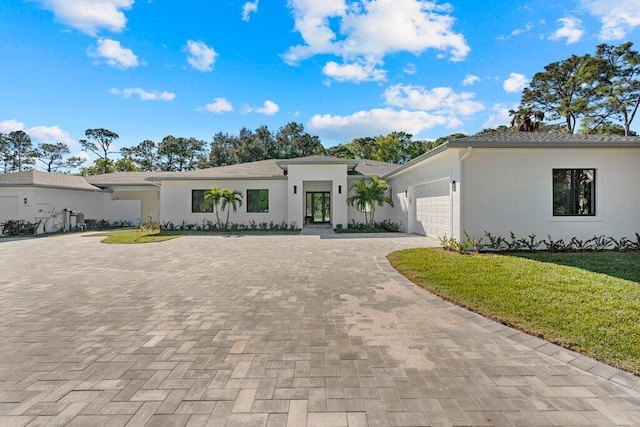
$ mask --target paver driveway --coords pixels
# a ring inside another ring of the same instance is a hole
[[[640,425],[640,388],[637,378],[512,330],[451,305],[410,284],[389,266],[384,256],[392,250],[426,244],[420,237],[328,239],[315,236],[186,237],[158,244],[128,246],[102,245],[96,237],[72,236],[0,243],[0,425],[228,425],[356,426],[373,425]]]

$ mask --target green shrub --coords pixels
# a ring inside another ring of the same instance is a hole
[[[38,228],[41,222],[33,223],[23,220],[8,220],[1,224],[0,225],[0,230],[4,235],[11,236],[32,235],[36,234]]]

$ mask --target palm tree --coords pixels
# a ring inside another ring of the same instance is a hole
[[[355,194],[347,198],[347,202],[350,206],[355,207],[362,211],[365,216],[365,223],[368,225],[374,225],[375,211],[376,206],[383,206],[385,202],[393,207],[393,201],[386,194],[389,188],[388,184],[384,180],[377,177],[372,177],[369,187],[364,178],[360,180],[349,189]]]
[[[221,223],[219,216],[218,205],[221,203],[223,191],[220,187],[214,187],[205,194],[205,200],[208,204],[212,205],[216,215],[216,222],[219,227]]]
[[[231,190],[226,188],[221,190],[221,208],[223,211],[228,207],[225,225],[224,228],[227,229],[229,221],[230,210],[233,209],[234,213],[237,212],[237,208],[242,205],[243,195],[241,191],[237,190]]]

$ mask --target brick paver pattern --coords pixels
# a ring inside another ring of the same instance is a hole
[[[152,245],[104,245],[95,237],[72,236],[0,242],[0,426],[44,425],[103,426],[260,426],[541,425],[640,425],[640,389],[639,378],[514,330],[450,304],[414,286],[390,267],[384,256],[395,249],[426,245],[425,238],[402,235],[390,236],[191,236]]]

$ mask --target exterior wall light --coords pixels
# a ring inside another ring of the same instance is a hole
[[[456,190],[456,181],[454,181],[456,180],[452,181],[452,191],[455,192]]]
[[[338,193],[341,194],[342,194],[342,186],[340,185],[338,185]]]
[[[293,193],[296,194],[297,194],[297,185],[294,185],[293,188]]]

